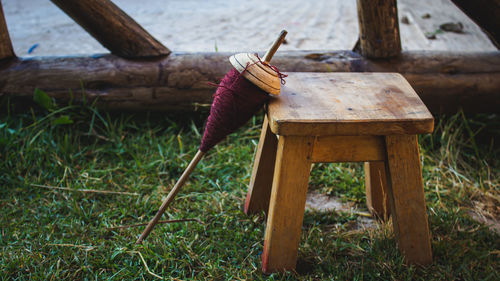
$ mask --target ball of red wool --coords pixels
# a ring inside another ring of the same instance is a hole
[[[207,120],[203,137],[199,148],[202,152],[206,152],[231,133],[246,123],[270,98],[268,94],[243,77],[235,68],[227,73],[220,83],[216,91]]]

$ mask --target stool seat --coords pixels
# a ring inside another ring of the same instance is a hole
[[[278,135],[310,135],[314,136],[335,135],[380,135],[403,134],[416,134],[429,133],[433,131],[433,117],[404,77],[396,73],[290,73],[286,84],[282,88],[281,95],[270,102],[268,109],[268,116],[272,132]]]

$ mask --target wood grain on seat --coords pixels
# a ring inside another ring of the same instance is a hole
[[[306,135],[311,136],[340,135],[380,135],[403,134],[416,134],[429,133],[433,131],[433,117],[416,93],[402,76],[396,73],[290,73],[286,80],[286,85],[282,87],[281,95],[270,102],[268,110],[268,114],[271,130],[278,135]]]

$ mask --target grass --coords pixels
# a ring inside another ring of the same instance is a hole
[[[431,228],[434,263],[424,268],[406,265],[396,248],[390,222],[373,229],[353,229],[352,225],[359,217],[354,213],[330,212],[305,212],[297,272],[265,275],[260,272],[260,255],[262,251],[265,226],[265,215],[245,216],[242,209],[262,119],[257,117],[217,146],[202,160],[189,181],[163,219],[199,219],[202,223],[194,221],[158,225],[142,246],[133,244],[143,227],[107,230],[108,227],[145,222],[152,218],[164,197],[196,152],[201,138],[204,115],[185,115],[113,114],[101,112],[90,106],[46,107],[48,111],[38,108],[16,113],[10,112],[11,104],[3,104],[0,119],[0,248],[0,276],[4,280],[114,280],[157,279],[156,275],[169,279],[218,280],[246,279],[259,280],[494,280],[500,276],[500,235],[473,219],[470,214],[498,221],[500,217],[500,157],[499,139],[500,117],[496,115],[466,116],[462,113],[437,118],[435,133],[420,138],[429,219]],[[363,174],[361,164],[317,164],[312,171],[310,187],[364,207]],[[82,193],[78,189],[91,189],[136,193],[140,196],[116,194]],[[75,191],[40,188],[33,184],[70,188]]]

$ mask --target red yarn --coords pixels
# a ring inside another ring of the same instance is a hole
[[[235,68],[227,73],[220,83],[214,97],[206,124],[204,133],[199,150],[205,153],[228,135],[246,123],[270,98],[268,94],[243,77]]]

